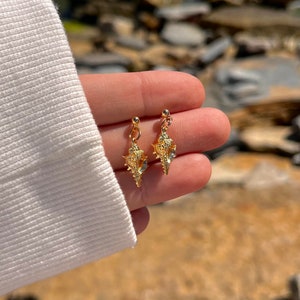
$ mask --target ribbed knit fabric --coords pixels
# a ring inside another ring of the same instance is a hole
[[[4,294],[16,288],[56,274],[108,255],[135,244],[136,238],[129,213],[123,196],[102,148],[100,136],[83,93],[61,23],[51,0],[0,0],[0,295]]]

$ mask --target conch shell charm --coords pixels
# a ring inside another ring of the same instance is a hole
[[[132,123],[133,125],[129,137],[131,140],[131,146],[128,151],[128,155],[124,156],[125,162],[125,166],[127,166],[127,170],[131,172],[134,179],[137,187],[140,187],[142,183],[142,176],[148,166],[147,160],[147,156],[145,155],[143,150],[140,149],[136,142],[140,137],[142,135],[138,126],[139,122],[140,121],[138,117],[134,117],[133,119],[132,117]]]
[[[172,121],[169,110],[165,109],[162,113],[162,118],[163,118],[161,126],[161,132],[156,143],[152,145],[154,149],[153,155],[154,153],[158,159],[159,158],[161,162],[164,174],[168,175],[170,165],[172,161],[176,156],[176,146],[173,140],[168,136],[167,131],[168,127],[171,125]]]

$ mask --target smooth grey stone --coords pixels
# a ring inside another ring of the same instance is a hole
[[[165,25],[161,33],[161,35],[162,39],[173,45],[188,46],[199,46],[203,44],[205,40],[205,33],[197,26],[189,23],[181,22],[173,23],[175,22],[170,22]]]
[[[261,92],[259,85],[256,83],[239,83],[230,85],[224,87],[223,91],[227,94],[228,97],[235,99],[240,100],[247,97],[251,96],[255,96],[260,94]]]
[[[232,84],[241,82],[250,83],[256,83],[256,84],[260,82],[261,78],[260,74],[254,71],[248,70],[241,68],[229,68],[227,69],[220,69],[220,70],[216,72],[216,81],[220,84]]]
[[[177,5],[163,7],[159,8],[156,12],[156,16],[159,18],[163,18],[168,20],[171,21],[177,21],[186,19],[193,16],[205,15],[209,13],[211,10],[209,3],[201,2],[199,3],[184,3]]]
[[[232,42],[230,38],[228,37],[221,37],[211,43],[205,48],[204,52],[200,55],[199,59],[202,64],[208,64],[212,62],[224,54],[225,52],[231,44]]]
[[[136,50],[140,51],[146,49],[148,46],[147,42],[145,40],[131,36],[120,36],[116,38],[116,41],[118,45]]]
[[[110,53],[92,53],[84,56],[76,60],[76,64],[79,66],[85,66],[93,68],[95,68],[99,66],[110,65],[114,65],[129,66],[131,63],[130,59],[127,58],[118,54]]]
[[[296,92],[298,91],[300,96],[300,79],[299,70],[300,64],[298,60],[288,58],[259,56],[245,59],[241,59],[225,62],[216,70],[214,80],[211,85],[207,86],[207,98],[213,99],[218,102],[218,107],[227,112],[231,111],[237,108],[250,104],[258,104],[261,100],[266,99],[270,102],[274,96],[274,101],[278,101],[278,93],[269,93],[276,88],[283,87],[282,98],[284,101],[285,95],[285,90],[289,90],[290,88]],[[257,94],[255,94],[255,86],[238,87],[234,89],[232,84],[228,84],[228,79],[231,69],[242,69],[246,72],[254,72],[259,77]],[[230,93],[241,96],[244,92],[244,97],[239,99],[230,97]]]

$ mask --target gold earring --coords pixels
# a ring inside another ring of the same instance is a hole
[[[175,158],[176,154],[176,146],[173,140],[168,136],[167,131],[168,127],[171,125],[172,121],[169,110],[165,109],[162,113],[161,133],[160,134],[156,143],[152,145],[154,147],[154,151],[153,154],[155,154],[157,159],[158,158],[159,158],[161,162],[163,169],[164,174],[168,175],[170,165],[173,159]]]
[[[140,121],[138,117],[133,117],[132,120],[132,128],[129,137],[131,140],[131,146],[129,149],[128,154],[127,156],[123,156],[125,160],[125,166],[128,166],[127,170],[131,172],[136,183],[136,187],[140,187],[142,183],[142,176],[148,166],[147,160],[147,156],[145,155],[143,150],[140,149],[136,142],[140,138],[141,134],[140,128],[139,127],[139,123]]]

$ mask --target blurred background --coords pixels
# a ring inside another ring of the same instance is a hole
[[[189,73],[203,81],[207,94],[206,105],[220,108],[228,115],[232,124],[232,132],[228,143],[221,148],[207,153],[213,164],[213,173],[210,183],[202,190],[162,205],[151,207],[151,221],[147,231],[140,236],[137,247],[78,269],[18,290],[0,300],[82,300],[175,300],[179,299],[196,300],[234,300],[300,300],[300,75],[299,71],[300,45],[300,1],[278,0],[222,0],[203,1],[165,0],[138,0],[134,1],[108,0],[85,0],[79,1],[55,0],[67,34],[79,73],[106,73],[151,70],[175,70]]]

